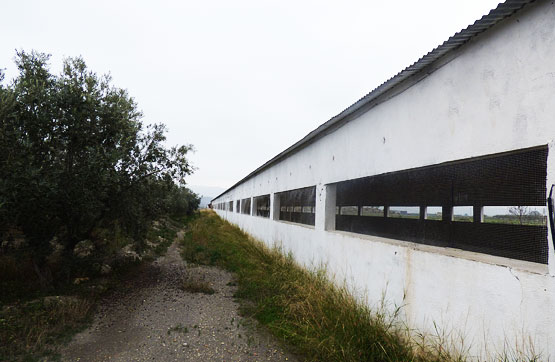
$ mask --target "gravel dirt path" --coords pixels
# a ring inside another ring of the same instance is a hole
[[[175,240],[166,254],[147,266],[139,273],[126,283],[124,287],[106,298],[98,309],[91,327],[75,336],[70,344],[61,351],[63,361],[273,361],[298,361],[294,355],[286,351],[269,333],[256,327],[256,322],[241,317],[238,312],[238,305],[234,300],[233,276],[229,273],[214,267],[198,266],[187,266],[179,254],[178,244]],[[181,285],[184,278],[207,284],[216,292],[212,295],[184,291]]]

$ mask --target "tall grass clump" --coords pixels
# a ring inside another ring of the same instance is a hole
[[[191,223],[182,246],[182,255],[188,262],[219,266],[235,273],[238,285],[236,296],[241,301],[242,311],[245,315],[252,316],[268,328],[274,334],[292,346],[309,360],[318,361],[456,361],[464,358],[452,355],[443,348],[430,348],[414,342],[406,328],[392,315],[381,310],[374,311],[357,301],[345,287],[337,286],[327,279],[324,271],[310,272],[298,266],[290,255],[283,255],[278,249],[268,249],[261,243],[254,240],[237,228],[219,218],[214,212],[206,211]]]
[[[87,326],[90,321],[90,310],[94,304],[89,300],[75,297],[53,296],[52,297],[40,298],[26,303],[2,308],[0,312],[0,360],[15,361],[23,360],[27,361],[42,360],[48,360],[48,356],[56,357],[56,345],[66,341],[75,333]]]

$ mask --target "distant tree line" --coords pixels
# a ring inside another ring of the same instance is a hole
[[[199,205],[199,197],[185,187],[185,177],[194,171],[186,156],[193,149],[190,145],[168,148],[164,145],[166,128],[161,124],[144,126],[141,121],[142,115],[133,99],[122,89],[114,87],[109,76],[99,76],[87,68],[82,58],[69,58],[64,61],[62,74],[54,75],[49,68],[49,54],[19,51],[15,59],[19,74],[11,83],[5,85],[4,75],[0,70],[0,238],[14,228],[22,233],[37,256],[48,254],[50,238],[57,237],[69,252],[81,240],[90,238],[97,228],[118,230],[137,240],[143,240],[152,221],[165,215],[192,213]]]

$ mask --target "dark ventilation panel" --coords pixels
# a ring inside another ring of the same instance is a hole
[[[256,209],[255,211],[257,216],[268,218],[270,217],[270,195],[268,194],[269,195],[265,195],[259,196],[254,198],[254,204]]]
[[[415,169],[406,170],[337,183],[337,205],[340,211],[345,207],[362,210],[351,215],[341,212],[336,213],[336,230],[380,236],[431,245],[449,247],[546,264],[548,259],[547,228],[539,211],[528,217],[539,221],[533,225],[519,222],[516,215],[512,223],[505,214],[503,222],[497,223],[491,217],[483,223],[483,207],[492,209],[510,206],[536,210],[546,206],[546,187],[547,147],[534,148],[447,163]],[[426,210],[434,210],[429,215]],[[420,212],[414,212],[416,206]]]
[[[251,198],[246,198],[241,200],[241,213],[250,215],[251,211]]]
[[[311,225],[315,225],[315,203],[316,187],[314,186],[278,193],[277,195],[280,201],[280,209],[279,220],[281,220]]]

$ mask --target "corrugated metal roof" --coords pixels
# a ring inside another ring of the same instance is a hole
[[[225,194],[240,184],[274,164],[275,164],[319,138],[325,136],[326,132],[339,127],[349,121],[347,117],[360,110],[384,94],[425,69],[433,63],[467,43],[471,39],[492,27],[521,9],[526,5],[536,0],[508,0],[502,3],[471,25],[452,36],[440,45],[400,72],[377,87],[369,93],[347,108],[340,113],[318,127],[303,138],[249,174],[224,192],[213,199],[214,200]]]

